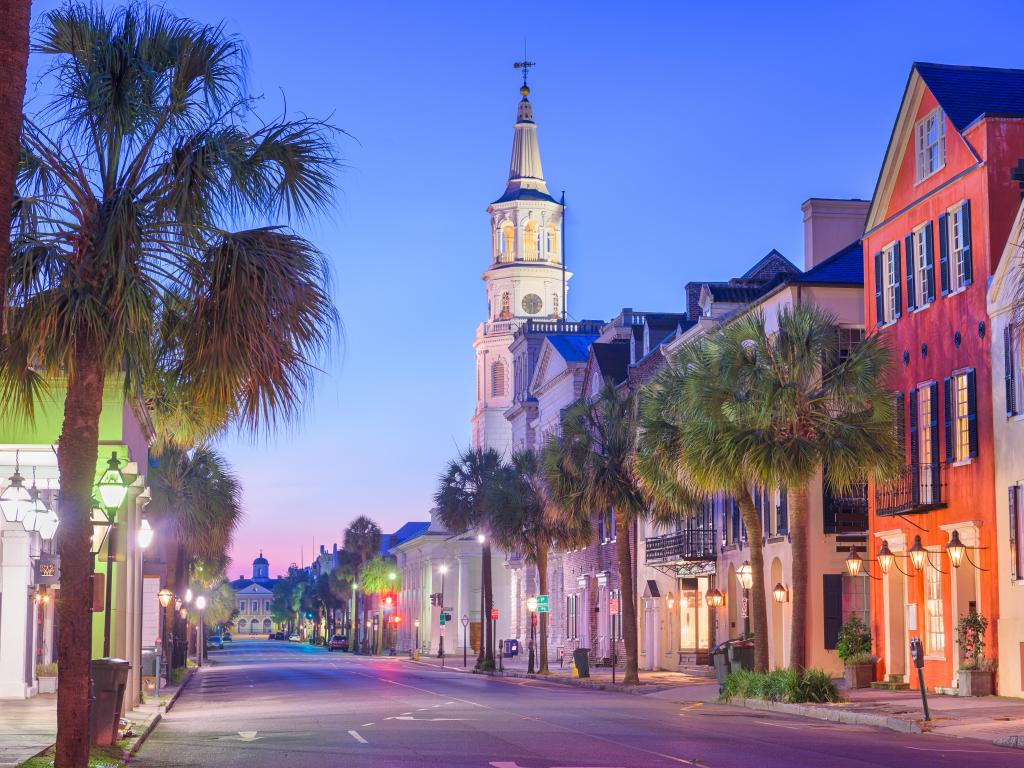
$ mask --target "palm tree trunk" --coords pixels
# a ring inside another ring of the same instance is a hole
[[[806,485],[800,485],[788,491],[789,517],[789,531],[791,540],[792,562],[792,583],[791,587],[792,615],[790,654],[790,666],[802,671],[806,665],[806,626],[807,604],[808,559],[807,507],[808,503]]]
[[[89,701],[92,628],[92,559],[90,551],[92,491],[97,469],[99,421],[103,398],[104,372],[93,345],[81,339],[75,346],[76,369],[68,381],[62,430],[58,443],[58,463],[61,493],[61,524],[59,536],[59,549],[61,561],[61,586],[57,601],[57,609],[60,631],[58,638],[58,675],[57,730],[55,768],[76,768],[87,765],[89,754]]]
[[[548,613],[538,613],[539,633],[539,657],[538,674],[548,674],[548,648],[547,639],[548,629],[547,625]],[[539,594],[548,595],[548,577],[547,573],[548,561],[548,542],[542,541],[538,546],[536,556],[536,565],[538,572],[538,580]]]
[[[487,638],[484,662],[493,668],[495,663],[494,648],[494,623],[489,619],[493,608],[493,588],[491,568],[491,547],[489,541],[483,545],[482,566],[483,572],[484,618]]]
[[[638,641],[636,603],[636,594],[630,543],[630,523],[625,515],[616,514],[616,549],[620,586],[620,611],[626,656],[622,685],[639,685],[638,666]]]
[[[22,125],[22,114],[26,81],[26,72],[29,54],[30,0],[0,0],[0,17],[5,21],[0,27],[0,211],[4,212],[0,219],[0,275],[5,274],[10,246],[10,217],[7,213],[12,210],[19,153],[19,141]],[[3,317],[0,315],[0,329],[3,329]]]
[[[767,672],[769,667],[769,657],[767,615],[767,599],[762,542],[763,531],[760,518],[748,488],[741,486],[734,491],[734,497],[739,507],[742,519],[746,527],[749,550],[749,557],[752,570],[753,582],[750,590],[748,609],[751,615],[751,627],[754,645],[754,669],[758,672]]]

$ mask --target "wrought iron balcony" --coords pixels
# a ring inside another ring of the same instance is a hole
[[[868,490],[867,483],[857,483],[838,493],[831,490],[826,483],[823,489],[823,520],[825,533],[845,534],[862,533],[868,531]]]
[[[713,528],[692,528],[646,539],[645,548],[647,564],[663,564],[681,561],[715,561],[717,553],[716,536]]]
[[[880,486],[876,489],[876,515],[881,516],[892,516],[906,514],[922,513],[947,506],[947,496],[946,465],[940,462],[928,464],[915,464],[907,465],[896,480],[886,485]]]

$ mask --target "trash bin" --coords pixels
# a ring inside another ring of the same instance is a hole
[[[729,646],[729,658],[731,671],[736,671],[742,669],[753,670],[754,666],[754,646],[752,642],[746,641],[733,642]]]
[[[159,694],[161,666],[161,656],[159,648],[155,647],[142,648],[140,668],[142,691],[147,696],[155,696]]]
[[[520,651],[519,641],[516,639],[508,639],[504,641],[504,649],[503,653],[506,658],[512,658],[518,655]]]
[[[573,661],[580,678],[589,678],[589,649],[585,648],[573,649]]]
[[[123,713],[124,696],[131,664],[126,660],[111,658],[94,659],[91,664],[92,699],[90,710],[90,730],[92,743],[96,745],[110,745],[116,743],[118,725]]]
[[[711,653],[717,681],[722,687],[731,670],[728,655],[729,644],[725,642],[716,646]]]

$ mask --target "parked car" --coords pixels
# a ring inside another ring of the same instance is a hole
[[[329,652],[336,650],[347,651],[348,649],[348,643],[347,636],[337,634],[332,636],[328,643],[327,647]]]
[[[231,633],[228,631],[224,631],[221,636],[224,643],[225,642],[229,642],[233,640]]]
[[[276,640],[280,640],[282,641],[286,639],[284,631],[280,631],[275,634],[275,638]]]
[[[208,636],[206,645],[208,649],[223,649],[224,647],[223,639],[221,635],[213,635],[209,637]]]
[[[288,641],[293,642],[301,642],[301,639],[299,635],[293,633],[288,637]]]

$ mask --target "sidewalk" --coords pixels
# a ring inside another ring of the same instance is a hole
[[[1024,749],[1024,700],[998,697],[974,698],[928,694],[931,721],[924,723],[920,694],[916,691],[890,691],[862,689],[842,692],[845,700],[837,704],[788,704],[755,700],[735,700],[728,703],[733,706],[850,724],[874,726],[907,733],[935,733],[952,737],[978,740],[999,745]],[[607,668],[591,669],[591,680],[572,679],[568,669],[559,669],[556,664],[550,676],[528,676],[537,679],[648,696],[654,699],[681,704],[718,703],[718,683],[704,675],[699,668],[688,672],[640,672],[640,686],[629,688],[611,684],[611,671]],[[515,659],[512,664],[505,663],[505,672],[494,672],[495,676],[526,677],[525,663]],[[457,659],[448,657],[445,669],[472,673],[472,657],[468,669],[463,669],[461,655]],[[423,657],[417,663],[440,668],[440,659]]]
[[[12,768],[54,745],[57,729],[56,708],[57,694],[41,694],[26,700],[5,700],[0,703],[0,768]],[[128,740],[124,756],[133,755],[161,718],[164,712],[169,710],[192,674],[189,674],[181,684],[168,686],[161,690],[161,704],[155,701],[143,704],[126,714],[125,718],[130,724],[130,731],[126,733],[123,741]]]

